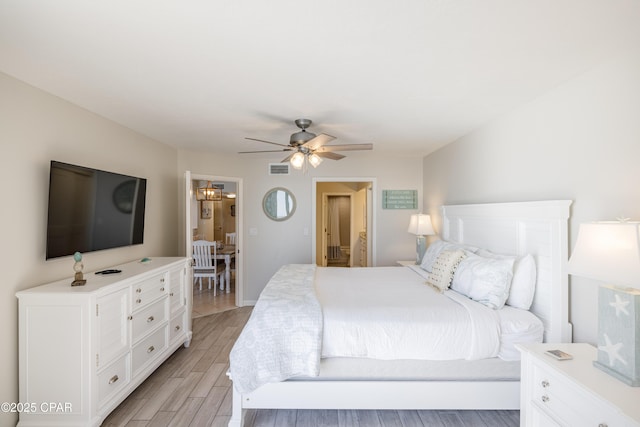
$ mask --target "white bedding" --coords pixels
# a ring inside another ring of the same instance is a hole
[[[322,357],[359,357],[385,360],[398,359],[441,360],[475,360],[485,358],[499,357],[505,360],[517,360],[520,355],[512,345],[518,341],[542,341],[543,325],[531,312],[510,308],[495,311],[450,290],[441,295],[424,284],[424,278],[410,268],[394,267],[373,268],[318,268],[316,272],[316,292],[323,311],[323,334]]]
[[[319,377],[321,358],[363,358],[385,360],[474,361],[499,357],[509,360],[509,352],[505,347],[521,340],[523,332],[529,340],[537,333],[533,315],[522,310],[512,309],[493,310],[453,291],[437,292],[423,283],[425,279],[409,268],[397,267],[357,268],[326,268],[296,264],[283,266],[271,279],[261,294],[250,318],[230,353],[230,370],[236,391],[249,392],[269,382],[277,382],[296,377]]]

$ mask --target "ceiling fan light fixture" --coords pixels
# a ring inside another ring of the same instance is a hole
[[[291,166],[295,169],[301,169],[304,163],[305,159],[305,158],[304,154],[300,152],[296,152],[291,158],[290,160]]]
[[[339,160],[345,157],[337,151],[360,150],[373,150],[373,144],[325,145],[337,138],[323,133],[317,135],[306,130],[311,125],[312,121],[308,119],[298,119],[294,121],[300,131],[291,134],[289,144],[287,145],[276,142],[247,137],[246,139],[282,147],[278,150],[246,151],[241,151],[240,154],[271,152],[279,152],[283,151],[291,153],[280,162],[285,163],[289,162],[294,169],[307,171],[307,163],[316,168],[327,158],[333,160]]]
[[[314,153],[312,153],[308,158],[310,164],[315,168],[322,163],[323,159],[321,157]]]

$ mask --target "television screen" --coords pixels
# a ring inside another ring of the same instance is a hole
[[[146,187],[146,179],[123,175],[55,161],[51,161],[48,211],[46,259],[71,255],[77,251],[82,253],[143,243]]]

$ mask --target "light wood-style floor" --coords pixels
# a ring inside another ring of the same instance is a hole
[[[241,307],[195,318],[193,322],[193,338],[189,348],[181,347],[113,412],[102,425],[106,427],[153,427],[170,426],[187,427],[210,426],[227,426],[231,413],[232,394],[230,381],[226,375],[228,368],[228,356],[233,344],[250,315],[252,307]],[[249,410],[246,415],[244,427],[278,427],[282,426],[301,427],[331,426],[346,427],[448,427],[453,426],[472,427],[514,427],[519,425],[519,411],[404,411],[382,410],[377,411],[311,410]]]
[[[209,289],[207,281],[203,279],[203,284],[201,291],[197,283],[193,285],[193,298],[192,317],[196,318],[236,308],[235,301],[235,275],[232,271],[231,275],[230,294],[218,289],[215,297],[213,294],[213,289]]]

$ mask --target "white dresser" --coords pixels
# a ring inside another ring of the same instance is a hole
[[[522,354],[521,375],[521,426],[562,426],[597,427],[640,426],[640,387],[631,387],[594,367],[592,363],[598,357],[596,348],[587,344],[529,344],[516,345]],[[558,361],[543,353],[550,349],[559,349],[574,356],[572,360]]]
[[[190,259],[174,257],[170,258],[153,258],[150,262],[142,263],[138,261],[112,267],[123,272],[109,275],[85,274],[86,286],[70,287],[71,278],[18,292],[19,306],[19,401],[22,406],[18,426],[96,426],[181,345],[188,346],[191,339],[191,274]]]

